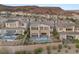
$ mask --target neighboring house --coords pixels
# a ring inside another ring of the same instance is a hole
[[[17,28],[13,29],[5,29],[6,31],[6,33],[18,34],[24,34],[25,29],[23,28]]]
[[[6,30],[2,29],[0,29],[0,35],[2,35],[6,33]]]
[[[2,28],[4,29],[0,29],[0,34],[10,33],[15,34],[24,34],[25,29],[23,28],[18,28],[12,29]]]
[[[60,38],[61,40],[65,40],[69,42],[71,42],[77,39],[79,40],[79,32],[60,32]]]
[[[5,24],[1,22],[0,23],[0,29],[5,27]]]
[[[11,12],[7,11],[1,11],[0,14],[0,16],[2,16],[6,17],[11,15]]]
[[[8,28],[27,28],[27,22],[26,21],[18,20],[7,20],[5,23],[5,27]]]
[[[28,22],[26,21],[20,20],[19,24],[19,28],[23,28],[27,29]]]
[[[74,19],[79,19],[79,15],[77,14],[72,14]]]
[[[26,15],[26,13],[21,11],[15,11],[10,14],[17,16],[18,15]]]
[[[0,38],[1,40],[5,40],[12,41],[16,39],[18,35],[24,35],[24,33],[25,29],[23,28],[11,29],[3,28],[5,29],[0,29]]]
[[[67,20],[57,20],[56,24],[55,24],[57,28],[57,31],[60,32],[74,32],[75,30],[75,23],[71,21]]]
[[[8,28],[18,28],[19,26],[19,21],[17,20],[7,20],[5,23],[5,27]]]
[[[67,39],[67,40],[72,38],[73,39],[79,39],[79,26],[78,26],[73,22],[68,20],[62,21],[64,20],[60,21],[57,23],[57,31],[58,31],[60,35],[60,39],[63,40],[63,39]]]

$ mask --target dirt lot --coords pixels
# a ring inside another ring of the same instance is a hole
[[[53,46],[54,44],[55,46],[62,43],[47,43],[47,44],[35,44],[35,45],[25,45],[23,46],[23,45],[20,45],[20,46],[0,46],[0,49],[2,51],[2,50],[5,50],[8,51],[9,53],[14,53],[15,51],[23,51],[24,49],[25,51],[33,51],[34,49],[36,49],[36,48],[40,48],[40,47],[43,48],[45,50],[45,52],[42,53],[48,53],[46,52],[46,48],[47,46]],[[2,50],[1,49],[2,49]]]
[[[15,44],[17,43],[17,41],[13,42],[8,42],[6,43],[2,41],[2,43],[0,40],[0,53],[9,53],[10,54],[11,53],[12,54],[16,52],[17,51],[29,51],[33,52],[35,49],[39,48],[43,48],[44,49],[42,53],[43,54],[47,54],[48,52],[49,51],[50,51],[51,54],[74,54],[77,53],[75,54],[79,53],[79,49],[77,48],[76,48],[75,44],[67,44],[67,47],[63,47],[65,46],[60,42],[61,43],[49,43],[41,44],[27,45],[19,45]],[[47,51],[47,46],[49,46],[49,50],[48,50]],[[58,48],[59,45],[61,45],[63,46]],[[19,44],[19,43],[18,42],[18,44]],[[10,46],[10,44],[11,44],[11,45]]]
[[[22,46],[24,45],[16,46],[0,46],[0,51],[4,51],[5,53],[11,53],[12,54],[16,52],[14,51],[29,51],[33,52],[36,48],[40,48],[40,47],[44,49],[42,53],[45,54],[47,54],[47,46],[51,47],[50,48],[51,55],[52,54],[66,54],[64,53],[69,54],[73,54],[77,53],[75,54],[79,53],[79,49],[75,47],[75,44],[68,44],[66,45],[70,47],[71,48],[66,47],[62,47],[61,49],[55,48],[57,47],[59,47],[57,46],[63,43],[48,43],[46,44],[40,44],[30,45],[26,45]],[[54,48],[52,47],[56,47]],[[6,50],[7,52],[5,52]]]

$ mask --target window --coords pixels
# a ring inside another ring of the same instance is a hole
[[[38,37],[38,34],[36,33],[32,33],[32,37]]]
[[[50,34],[53,34],[53,31],[51,31]]]
[[[48,27],[40,27],[40,30],[48,30]]]
[[[48,30],[48,27],[44,27],[44,30]]]
[[[74,36],[67,35],[67,37],[66,35],[67,40],[73,40],[74,38]]]
[[[22,25],[23,26],[24,26],[23,22]]]
[[[72,31],[72,28],[66,28],[66,31]]]
[[[32,30],[38,30],[38,27],[31,27]]]
[[[77,30],[79,30],[79,28],[74,28]]]
[[[53,29],[53,27],[50,27],[50,29]]]
[[[63,28],[59,28],[59,30],[63,30]]]
[[[43,30],[43,27],[40,27],[40,30]]]
[[[46,35],[46,33],[41,33],[41,35]]]

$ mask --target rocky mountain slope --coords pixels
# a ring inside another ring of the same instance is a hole
[[[30,13],[43,14],[49,14],[62,15],[72,15],[72,13],[76,13],[77,12],[67,11],[66,11],[59,7],[45,7],[33,6],[8,6],[0,4],[0,11],[21,11],[26,13]]]

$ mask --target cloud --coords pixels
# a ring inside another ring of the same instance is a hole
[[[0,0],[0,4],[78,4],[79,2],[79,0]]]
[[[40,4],[49,3],[54,1],[52,0],[47,0],[43,2],[43,0],[0,0],[0,3],[3,4]],[[50,2],[48,2],[48,1],[49,1]]]

